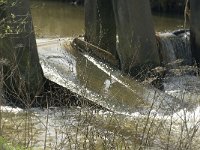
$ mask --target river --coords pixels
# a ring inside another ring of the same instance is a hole
[[[33,21],[37,37],[62,37],[75,36],[80,35],[84,33],[84,8],[81,6],[70,5],[67,3],[58,2],[54,1],[32,1],[32,11]],[[161,14],[154,14],[153,17],[155,27],[156,32],[171,31],[178,29],[183,28],[184,21],[183,16]]]
[[[97,150],[108,149],[153,149],[199,149],[200,143],[198,128],[200,124],[200,107],[196,106],[189,109],[184,108],[183,104],[190,105],[187,100],[190,99],[192,104],[199,100],[199,94],[200,84],[198,77],[191,76],[175,77],[166,82],[166,92],[174,96],[175,98],[168,97],[167,100],[174,100],[174,102],[170,101],[165,102],[166,96],[161,94],[150,94],[158,91],[146,88],[145,91],[152,90],[146,95],[143,88],[140,93],[141,87],[129,78],[122,75],[117,71],[111,69],[107,66],[93,59],[89,55],[82,56],[78,56],[78,61],[74,62],[74,57],[69,53],[62,53],[62,48],[56,47],[56,51],[52,52],[53,48],[48,50],[47,48],[40,52],[40,56],[44,56],[47,53],[58,56],[48,59],[42,58],[43,62],[42,65],[45,66],[46,60],[48,65],[58,60],[59,64],[56,69],[51,66],[50,70],[43,70],[47,75],[53,69],[57,74],[55,81],[61,83],[65,83],[69,80],[63,80],[63,78],[72,78],[73,83],[79,83],[80,87],[69,87],[76,92],[83,93],[92,97],[94,94],[89,95],[91,90],[100,95],[105,94],[108,101],[112,102],[113,110],[119,110],[117,113],[89,107],[79,108],[81,107],[73,107],[69,108],[64,106],[62,108],[54,107],[47,109],[36,108],[28,109],[24,109],[8,107],[1,107],[1,130],[5,138],[13,145],[23,145],[37,150],[40,149],[78,150],[83,149]],[[51,38],[71,37],[80,35],[84,33],[84,8],[80,6],[74,6],[66,3],[47,1],[32,1],[32,15],[37,38]],[[184,21],[182,16],[154,14],[153,18],[156,32],[172,31],[182,27]],[[126,105],[123,107],[120,102],[118,105],[114,100],[120,97]],[[139,100],[151,97],[152,102],[147,103]],[[164,105],[167,109],[168,114],[161,111]],[[73,63],[80,63],[79,68],[74,68]],[[128,110],[128,106],[133,108],[133,104],[138,106],[132,110]],[[78,79],[69,73],[67,68],[73,72]],[[117,109],[119,104],[125,110]],[[139,105],[130,100],[140,101]],[[67,64],[70,59],[71,67]],[[96,64],[99,69],[94,69]],[[173,108],[177,108],[180,103],[181,107],[177,109]],[[57,39],[58,43],[63,40]],[[143,96],[138,96],[135,92],[139,94]],[[153,100],[159,100],[159,102]]]

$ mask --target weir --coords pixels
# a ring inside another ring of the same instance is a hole
[[[80,53],[71,47],[70,42],[72,42],[72,38],[65,39],[37,39],[38,51],[41,65],[43,69],[44,74],[46,78],[54,82],[91,101],[97,104],[102,106],[107,109],[116,113],[125,114],[129,114],[133,113],[137,111],[144,112],[148,110],[153,105],[160,113],[164,114],[168,114],[172,111],[187,107],[191,104],[188,102],[183,102],[178,99],[167,94],[149,85],[144,85],[127,76],[122,75],[120,71],[116,69],[111,68],[110,66],[98,61],[87,53]]]
[[[124,72],[134,76],[148,67],[151,68],[160,64],[164,66],[171,66],[167,69],[171,70],[179,68],[180,64],[176,64],[178,59],[181,65],[191,65],[192,59],[189,40],[183,32],[163,33],[157,35],[158,42],[155,36],[149,1],[142,0],[140,1],[120,0],[116,1],[112,0],[107,1],[91,0],[86,0],[85,5],[85,22],[86,32],[84,37],[86,42],[88,42],[85,47],[86,51],[81,53],[79,53],[71,47],[70,43],[73,39],[55,39],[51,41],[51,39],[46,39],[42,42],[38,40],[38,49],[41,63],[45,76],[50,80],[57,83],[62,86],[67,88],[73,92],[105,108],[115,112],[126,113],[132,113],[138,110],[142,111],[145,108],[149,108],[153,105],[161,110],[159,111],[165,114],[165,113],[187,107],[191,104],[184,98],[185,102],[175,96],[171,96],[168,94],[148,85],[145,86],[128,76],[122,74],[118,69],[114,69],[102,62],[98,61],[90,55],[89,51],[87,51],[88,45],[105,50],[116,60],[120,60],[120,69]],[[165,78],[163,82],[166,84],[172,81]],[[169,91],[166,85],[164,91]],[[141,25],[143,25],[143,30],[141,30]],[[156,42],[157,42],[159,50],[157,48]],[[199,99],[197,93],[196,99]],[[119,38],[115,38],[117,34]],[[141,9],[144,8],[145,12]],[[79,42],[80,46],[82,42]]]
[[[191,65],[192,63],[192,57],[190,45],[190,38],[189,31],[180,30],[177,31],[165,33],[158,33],[157,36],[158,45],[160,54],[161,64],[165,66],[169,64],[173,64],[174,63],[178,60],[182,60],[181,66],[182,65]],[[174,67],[176,67],[175,65]]]

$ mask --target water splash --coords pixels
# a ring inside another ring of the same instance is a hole
[[[180,33],[175,32],[173,33],[160,33],[158,34],[159,48],[162,61],[162,62],[164,65],[173,64],[171,63],[175,64],[176,60],[179,59],[183,60],[183,64],[185,64],[190,65],[192,61],[192,57],[191,52],[189,39],[187,34],[189,33],[187,32],[181,32],[180,30]],[[176,67],[176,65],[173,66]]]

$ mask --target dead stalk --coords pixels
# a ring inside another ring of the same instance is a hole
[[[48,128],[49,118],[49,111],[48,100],[46,96],[47,108],[47,114],[46,119],[45,132],[44,145],[44,150],[46,150],[47,146],[47,138],[48,134],[47,136],[48,132]]]

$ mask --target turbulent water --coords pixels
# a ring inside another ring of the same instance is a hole
[[[36,149],[46,147],[51,148],[68,149],[84,149],[92,145],[101,149],[104,144],[112,143],[116,146],[119,140],[126,140],[121,146],[131,146],[132,141],[137,140],[141,141],[133,144],[138,144],[147,140],[151,140],[153,148],[163,145],[162,142],[167,143],[166,131],[172,130],[168,136],[170,145],[176,147],[176,139],[173,139],[172,136],[179,136],[184,139],[188,136],[192,136],[188,132],[199,134],[196,130],[199,124],[199,109],[198,105],[199,95],[200,81],[198,77],[189,75],[183,76],[169,77],[164,80],[164,85],[165,93],[154,88],[137,82],[129,77],[123,75],[117,70],[112,69],[107,65],[95,59],[87,54],[81,54],[71,49],[69,43],[72,38],[64,39],[41,39],[37,40],[40,60],[45,76],[49,79],[94,102],[107,108],[112,111],[93,110],[90,108],[51,108],[42,110],[37,108],[37,109],[24,110],[7,107],[1,107],[2,112],[2,124],[4,125],[2,129],[11,141],[24,141],[27,146],[32,146]],[[149,132],[156,134],[154,139],[149,138]],[[156,127],[160,130],[159,134],[154,132]],[[12,130],[13,137],[9,134]],[[195,135],[195,140],[199,140]],[[158,125],[163,123],[163,126]],[[119,130],[117,133],[115,129]],[[154,126],[151,125],[153,122]]]
[[[188,75],[165,78],[164,83],[164,87],[165,93],[154,88],[137,82],[129,77],[123,75],[117,70],[111,68],[107,65],[95,59],[87,54],[81,54],[69,48],[69,43],[72,38],[64,39],[41,39],[37,40],[40,60],[45,76],[49,79],[77,93],[98,104],[111,110],[112,111],[105,111],[88,108],[81,108],[77,107],[67,108],[68,107],[43,109],[35,108],[24,110],[17,108],[5,107],[1,107],[1,118],[2,130],[7,139],[15,144],[16,142],[23,141],[21,144],[25,145],[34,149],[42,149],[45,147],[49,149],[103,149],[101,148],[109,149],[112,147],[125,149],[127,147],[134,149],[138,148],[142,145],[154,149],[163,149],[167,147],[175,149],[185,146],[190,146],[194,149],[198,149],[200,140],[198,135],[200,134],[198,129],[200,120],[200,109],[198,104],[199,98],[200,81],[199,77]],[[185,145],[179,145],[180,142]]]
[[[130,137],[130,135],[135,133],[129,132],[130,128],[135,129],[135,123],[143,129],[146,129],[144,125],[147,120],[148,127],[153,121],[156,125],[165,122],[166,125],[160,129],[167,132],[170,128],[172,133],[169,135],[170,139],[172,135],[180,136],[182,134],[188,137],[187,132],[193,132],[194,128],[199,125],[199,120],[198,116],[199,112],[199,108],[196,104],[200,98],[197,90],[193,90],[194,85],[198,90],[199,84],[199,78],[194,76],[172,77],[164,80],[164,87],[166,94],[152,87],[145,86],[136,82],[128,77],[121,75],[119,71],[108,68],[110,67],[96,60],[87,54],[80,55],[74,51],[69,49],[69,45],[67,44],[70,39],[59,39],[49,40],[48,38],[46,42],[44,39],[42,41],[38,40],[39,50],[39,55],[45,76],[51,80],[71,90],[104,107],[108,108],[111,112],[96,111],[90,110],[89,112],[93,119],[87,121],[88,110],[74,109],[69,113],[70,110],[62,110],[55,112],[56,109],[51,109],[47,139],[51,141],[51,138],[56,136],[61,144],[63,140],[62,136],[66,136],[67,133],[61,130],[64,135],[60,134],[56,131],[50,131],[65,126],[65,131],[67,126],[74,132],[70,132],[71,141],[77,134],[77,138],[83,141],[78,143],[84,143],[84,134],[88,130],[92,130],[92,134],[106,134],[103,132],[109,132],[108,138],[112,138],[115,133],[112,128],[120,128],[121,132],[117,134],[115,138],[119,139],[121,135],[129,141],[136,136]],[[57,121],[59,117],[69,117],[68,121],[62,120]],[[47,115],[47,112],[43,112],[36,112],[41,118],[43,114]],[[156,136],[154,140],[158,140],[160,142],[167,142],[163,140]],[[154,147],[160,146],[161,143],[157,143],[154,141]],[[137,131],[146,136],[147,132]],[[77,128],[84,131],[76,133]],[[187,130],[182,131],[181,127],[188,128]],[[46,132],[42,133],[40,138],[45,136]],[[96,137],[96,144],[101,140]],[[77,143],[71,145],[74,149]],[[169,143],[171,144],[176,141],[174,139]],[[163,136],[164,132],[161,132],[159,136]],[[154,133],[154,127],[152,127],[148,130],[153,130]],[[45,44],[48,40],[50,44]],[[86,128],[84,122],[86,118]],[[67,46],[63,47],[64,42]],[[45,125],[45,117],[43,117],[44,122]],[[114,118],[115,121],[109,121]],[[182,124],[186,120],[186,124]],[[107,141],[110,140],[102,138]],[[67,144],[69,148],[70,143]],[[81,119],[83,122],[80,123]]]
[[[162,58],[162,64],[166,65],[171,63],[175,63],[175,61],[179,59],[183,61],[183,65],[184,64],[190,65],[192,60],[191,51],[190,46],[189,35],[187,35],[188,31],[187,32],[182,34],[176,35],[175,34],[171,32],[165,33],[160,33],[158,34],[160,47],[160,51]]]
[[[197,72],[198,69],[194,66],[190,66],[192,63],[192,56],[190,46],[190,38],[189,31],[187,30],[176,30],[178,31],[164,33],[160,33],[157,35],[159,39],[160,45],[160,51],[162,58],[162,63],[167,69],[163,83],[164,91],[174,97],[176,97],[184,102],[185,101],[189,101],[192,103],[196,102],[200,99],[199,94],[198,95],[200,81],[198,76],[195,76],[195,74],[199,74]]]
[[[169,143],[170,149],[181,147],[178,142],[182,141],[183,146],[191,146],[192,149],[198,150],[200,146],[199,144],[200,140],[199,137],[200,133],[198,129],[200,120],[199,116],[200,112],[200,106],[191,111],[183,109],[170,115],[162,115],[153,110],[149,111],[148,115],[138,112],[128,115],[119,115],[108,112],[92,110],[88,108],[69,108],[71,109],[63,108],[51,108],[42,110],[38,109],[23,110],[6,107],[2,107],[2,118],[1,122],[3,125],[2,130],[9,141],[20,143],[37,150],[46,148],[47,149],[88,149],[90,148],[99,150],[104,148],[108,149],[112,147],[116,148],[119,147],[123,148],[128,147],[131,149],[138,149],[141,142],[146,143],[146,140],[152,143],[144,149],[150,149],[147,147],[152,147],[152,149],[165,149]]]

